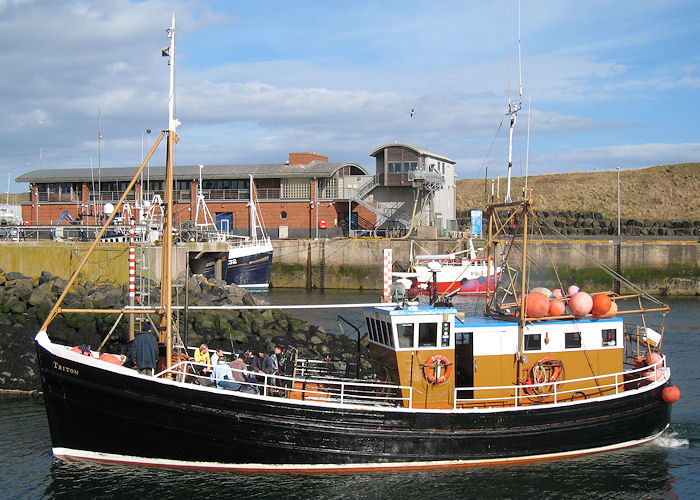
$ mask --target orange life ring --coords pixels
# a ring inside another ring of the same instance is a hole
[[[446,381],[451,375],[453,367],[453,363],[444,355],[437,354],[433,356],[425,363],[423,371],[427,381],[432,384],[440,384]],[[444,367],[444,372],[438,376],[441,367]]]
[[[555,360],[549,356],[545,356],[536,362],[531,369],[531,379],[534,384],[555,383],[559,378],[563,365],[561,361]],[[547,369],[551,369],[551,376],[547,376]]]

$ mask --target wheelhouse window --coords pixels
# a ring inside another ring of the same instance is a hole
[[[370,339],[375,342],[379,342],[378,328],[376,319],[372,318],[371,319]]]
[[[414,325],[411,323],[407,324],[397,324],[397,330],[399,346],[401,348],[408,348],[413,347],[414,329]]]
[[[421,323],[419,326],[419,347],[433,347],[437,346],[437,323]]]
[[[602,346],[616,346],[616,329],[603,329],[601,333],[602,333]]]
[[[369,317],[365,317],[367,329],[370,340],[374,340],[374,337],[371,324],[371,320]]]
[[[389,328],[386,322],[384,321],[379,322],[381,323],[382,333],[380,337],[383,344],[388,345],[389,343],[389,339],[388,341],[389,335]]]
[[[565,332],[565,348],[568,349],[581,348],[582,345],[580,332]]]
[[[529,351],[541,350],[541,334],[532,334],[528,335],[525,335],[524,341],[525,343],[524,350]]]

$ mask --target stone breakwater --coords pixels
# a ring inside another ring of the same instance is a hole
[[[337,369],[355,360],[357,350],[355,341],[341,335],[330,334],[321,327],[309,324],[280,309],[263,310],[190,311],[188,315],[187,345],[197,346],[204,342],[212,349],[221,348],[227,351],[242,352],[248,350],[270,352],[276,346],[297,348],[301,358],[321,359],[330,358]],[[66,281],[47,272],[35,277],[0,270],[0,391],[40,391],[40,382],[33,339],[51,308],[66,285]],[[95,349],[100,345],[119,315],[87,314],[59,314],[48,328],[49,337],[55,342],[66,345],[88,345]],[[127,287],[117,285],[113,282],[97,280],[76,283],[66,297],[62,306],[68,308],[93,308],[98,309],[119,308],[127,304],[128,294]],[[199,276],[189,278],[188,291],[190,305],[265,305],[243,289]],[[128,321],[123,317],[103,348],[103,352],[126,353],[128,338]],[[185,280],[182,276],[173,285],[173,304],[184,304]],[[184,313],[179,311],[177,329],[181,338],[185,335]],[[370,368],[368,351],[363,347],[361,370],[366,371]],[[159,304],[160,291],[152,284],[151,303]]]
[[[558,233],[570,236],[612,236],[617,235],[618,224],[617,219],[606,219],[602,213],[593,211],[577,212],[569,210],[549,211],[536,210],[535,214],[544,226],[542,230],[544,234],[550,235]],[[700,220],[656,220],[623,218],[620,222],[621,236],[642,236],[685,237],[700,236]],[[457,216],[460,227],[471,227],[470,211],[458,212]],[[500,215],[504,221],[509,214],[502,210]]]

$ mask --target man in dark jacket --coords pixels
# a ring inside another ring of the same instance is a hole
[[[134,357],[139,373],[152,376],[158,360],[158,343],[152,331],[150,323],[145,323],[140,333],[136,335],[133,344],[133,349]]]
[[[257,354],[259,355],[253,359],[252,366],[253,371],[260,373],[269,374],[273,374],[275,370],[274,363],[270,357],[270,356],[261,351]]]

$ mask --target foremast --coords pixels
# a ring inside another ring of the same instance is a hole
[[[172,355],[172,238],[173,222],[172,218],[174,145],[178,139],[174,130],[180,123],[174,116],[175,109],[174,86],[175,18],[173,13],[171,27],[166,30],[171,42],[169,47],[165,47],[162,51],[163,56],[169,56],[170,72],[169,117],[168,130],[163,130],[144,159],[124,192],[69,280],[41,327],[40,331],[46,332],[53,319],[60,313],[127,314],[143,314],[158,313],[161,317],[159,329],[159,340],[166,345],[166,367],[171,365]],[[165,134],[167,134],[166,171],[165,178],[165,204],[163,218],[161,285],[161,306],[158,310],[129,307],[111,310],[103,309],[73,309],[60,307],[65,298],[84,268],[90,257],[114,219],[119,213],[127,197],[134,187]]]
[[[515,202],[509,201],[502,203],[487,205],[486,212],[489,233],[487,244],[487,257],[488,261],[496,255],[496,245],[501,238],[506,239],[506,243],[512,247],[517,237],[521,237],[522,248],[520,280],[517,284],[511,269],[505,266],[501,273],[507,273],[517,313],[504,313],[501,308],[501,304],[496,304],[499,282],[493,288],[489,287],[487,291],[486,315],[517,320],[519,324],[518,343],[516,358],[516,380],[521,372],[524,347],[524,334],[527,318],[524,302],[527,291],[527,283],[525,278],[527,271],[527,254],[529,215],[532,211],[531,198],[531,190],[525,190],[523,199]],[[516,228],[511,240],[507,240],[504,229],[509,226]],[[505,222],[499,221],[498,210],[508,210],[508,216]],[[517,235],[519,227],[522,227],[522,235]]]
[[[170,367],[172,358],[172,243],[173,221],[173,183],[174,145],[178,139],[175,131],[180,122],[175,117],[175,22],[175,16],[173,12],[171,27],[165,31],[170,39],[170,47],[163,50],[163,56],[169,56],[170,74],[169,105],[169,118],[167,136],[167,147],[164,186],[165,204],[163,220],[161,283],[161,318],[159,328],[159,341],[165,344],[165,359],[166,367]]]

